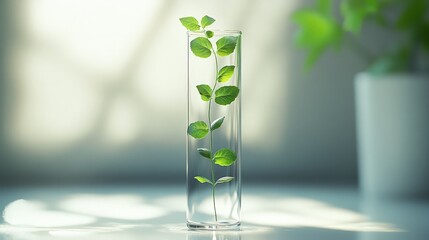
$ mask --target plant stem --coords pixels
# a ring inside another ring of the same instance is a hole
[[[213,184],[212,185],[212,194],[214,213],[215,221],[217,222],[216,200],[215,197],[215,174],[214,169],[215,165],[213,159],[211,159],[211,180]],[[213,134],[210,126],[209,129],[209,135],[210,133],[209,143],[210,147],[209,148],[211,154],[213,155]],[[208,105],[209,103],[208,112],[208,117],[209,125],[211,125],[211,102],[212,100],[210,99]],[[213,89],[213,91],[215,87],[217,82],[216,82]]]
[[[215,188],[215,170],[214,172],[215,164],[212,158],[211,167],[211,179],[213,184],[212,185],[212,194],[214,213],[215,220],[217,223],[217,212],[216,207]],[[212,90],[214,92],[217,85],[217,81],[218,63],[217,57],[215,51],[213,51],[213,54],[215,58],[216,65],[215,82],[213,87]],[[209,138],[210,149],[209,149],[213,156],[213,135],[211,127],[209,128],[210,140]],[[212,98],[210,98],[208,105],[208,117],[209,125],[211,125],[211,108]]]

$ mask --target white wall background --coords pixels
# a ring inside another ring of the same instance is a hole
[[[161,0],[27,0],[23,1],[3,1],[0,10],[3,19],[1,45],[6,57],[2,65],[3,70],[0,76],[2,103],[1,113],[0,183],[27,182],[90,182],[127,180],[145,182],[183,180],[185,175],[186,87],[186,34],[178,19],[190,15],[201,17],[206,14],[218,19],[213,28],[226,29],[239,29],[243,31],[243,85],[242,89],[243,105],[243,178],[248,180],[323,181],[356,182],[356,162],[353,87],[353,75],[363,68],[363,63],[346,48],[341,52],[327,53],[311,72],[303,73],[304,53],[293,46],[293,25],[289,16],[296,8],[313,1],[255,0],[183,0],[179,1]],[[369,38],[374,46],[384,41],[376,33]]]

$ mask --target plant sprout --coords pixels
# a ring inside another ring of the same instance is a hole
[[[218,56],[222,57],[227,56],[233,53],[237,45],[238,37],[230,36],[225,36],[216,41],[216,50],[210,40],[214,36],[214,32],[205,29],[216,21],[207,15],[202,18],[200,22],[195,17],[186,17],[180,18],[182,25],[192,32],[198,32],[202,31],[205,37],[197,37],[190,42],[190,48],[194,55],[201,58],[208,58],[213,55],[216,71],[216,75],[212,86],[205,84],[197,85],[195,91],[199,92],[202,101],[207,102],[208,106],[207,119],[194,122],[189,125],[186,132],[195,139],[202,139],[208,136],[209,144],[205,148],[201,147],[196,149],[201,156],[211,162],[210,167],[211,176],[207,177],[203,176],[194,176],[195,180],[202,184],[207,183],[211,185],[214,216],[215,221],[218,221],[216,206],[216,202],[215,191],[218,184],[226,183],[234,180],[234,177],[228,176],[223,176],[218,179],[215,175],[215,166],[228,167],[234,164],[237,158],[236,154],[233,150],[226,148],[222,148],[216,151],[213,148],[213,132],[222,126],[225,116],[219,116],[214,120],[214,116],[212,116],[212,105],[215,103],[219,105],[228,105],[235,101],[239,94],[239,88],[235,86],[218,86],[228,82],[234,74],[235,69],[235,65],[219,66],[218,60]]]

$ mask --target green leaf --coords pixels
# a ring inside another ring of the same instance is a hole
[[[201,20],[201,26],[204,28],[210,25],[215,22],[215,19],[212,18],[206,15],[207,16],[204,16]]]
[[[214,184],[208,179],[204,177],[200,176],[196,176],[193,178],[197,180],[201,183],[210,183],[212,185]]]
[[[411,30],[412,28],[421,24],[425,19],[426,11],[427,11],[427,7],[425,1],[427,0],[416,0],[412,1],[408,0],[407,2],[408,4],[402,12],[396,23],[396,26],[401,29],[407,30]]]
[[[225,148],[218,150],[214,155],[213,161],[214,159],[215,164],[222,166],[228,166],[232,165],[236,161],[237,157],[235,152],[229,149]]]
[[[197,56],[203,58],[208,58],[211,54],[212,45],[208,39],[204,37],[197,37],[191,41],[190,46],[193,53]]]
[[[217,54],[220,56],[225,56],[229,55],[234,52],[238,39],[238,37],[230,36],[227,36],[223,37],[216,42],[217,50]]]
[[[326,14],[330,14],[332,7],[332,0],[318,0],[316,4],[317,4],[317,9],[322,13]]]
[[[215,102],[218,104],[223,105],[227,105],[233,102],[237,97],[239,93],[239,88],[238,88],[234,86],[226,86],[219,88],[215,93]]]
[[[210,31],[205,31],[205,33],[206,37],[211,38],[214,36],[214,32],[209,30]]]
[[[344,21],[343,25],[346,30],[356,34],[359,33],[363,23],[368,16],[376,15],[383,1],[377,0],[348,0],[341,2],[341,12],[344,17]]]
[[[298,30],[295,35],[295,42],[301,47],[312,49],[319,48],[325,48],[331,45],[338,43],[340,39],[341,35],[341,30],[340,25],[331,18],[313,10],[301,10],[293,13],[293,20],[298,26]]]
[[[196,31],[200,30],[200,24],[199,26],[198,20],[193,17],[184,17],[179,19],[183,26],[187,28],[188,30],[192,31]]]
[[[212,159],[212,158],[211,154],[212,155],[209,149],[203,148],[197,148],[197,150],[201,156],[206,157],[204,158]]]
[[[231,65],[232,66],[225,66],[221,69],[220,69],[217,77],[217,81],[220,82],[226,82],[233,76],[234,72],[235,66]]]
[[[226,176],[221,178],[220,178],[216,181],[215,185],[223,183],[226,183],[231,181],[234,180],[234,177]]]
[[[192,123],[188,126],[187,133],[193,137],[199,139],[204,138],[207,134],[209,131],[208,125],[203,121],[198,121],[193,123]]]
[[[222,124],[225,118],[225,116],[221,117],[217,119],[211,123],[211,129],[212,131],[218,129]]]
[[[298,25],[298,29],[295,34],[295,42],[297,46],[308,49],[308,54],[306,62],[306,67],[308,68],[312,66],[327,48],[338,45],[342,37],[342,32],[341,27],[333,18],[322,13],[316,10],[305,10],[300,10],[295,12],[292,17],[293,21]]]
[[[200,93],[202,100],[207,101],[209,101],[212,95],[212,90],[210,86],[205,84],[201,84],[203,85],[198,85],[196,86],[198,90],[199,94]]]

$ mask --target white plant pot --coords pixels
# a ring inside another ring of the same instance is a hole
[[[356,76],[355,86],[357,128],[359,165],[359,184],[364,195],[372,197],[417,197],[429,195],[429,75],[414,75],[400,74],[380,76],[374,76],[367,73],[361,73]]]

